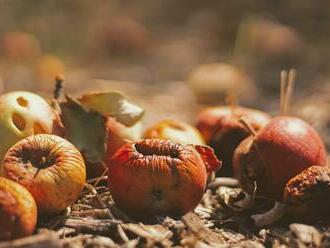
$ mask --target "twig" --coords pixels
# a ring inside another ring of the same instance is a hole
[[[284,113],[284,105],[286,92],[287,76],[287,71],[283,70],[282,69],[280,76],[281,81],[280,88],[280,111],[283,115]]]
[[[285,108],[285,112],[283,113],[287,113],[290,106],[292,96],[293,92],[294,86],[296,75],[296,70],[292,69],[289,72],[287,87],[285,103],[284,102]]]
[[[234,187],[238,187],[239,185],[239,180],[234,178],[226,177],[218,177],[214,179],[214,181],[208,184],[208,188],[216,188],[222,186]]]
[[[286,208],[284,204],[277,202],[275,202],[275,204],[273,208],[267,212],[266,213],[253,215],[251,217],[254,221],[255,225],[259,227],[263,227],[271,224],[274,223],[282,218],[286,212]]]
[[[62,75],[56,75],[55,80],[55,88],[53,94],[53,98],[57,101],[59,98],[63,90],[63,88],[64,76]]]
[[[97,191],[95,189],[92,185],[86,183],[85,186],[88,189],[94,194],[102,208],[107,209],[108,217],[114,220],[115,220],[115,218],[113,214],[112,214],[110,210],[101,198]],[[125,243],[129,242],[129,240],[125,232],[120,224],[117,225],[117,230],[121,238]]]
[[[52,248],[58,248],[62,247],[58,236],[53,233],[49,232],[45,233],[44,233],[31,236],[24,238],[6,242],[0,242],[0,248]]]

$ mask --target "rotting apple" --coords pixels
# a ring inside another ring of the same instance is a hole
[[[260,130],[254,135],[244,140],[237,148],[234,153],[233,162],[234,175],[239,179],[243,189],[251,194],[255,194],[272,198],[282,201],[284,189],[287,181],[309,167],[316,164],[322,166],[326,166],[327,162],[326,150],[322,141],[317,132],[306,122],[298,118],[283,116],[279,116],[272,119],[264,128]]]
[[[0,160],[2,160],[7,150],[18,141],[26,137],[34,134],[45,133],[60,135],[63,133],[62,125],[58,114],[43,98],[36,94],[24,91],[13,91],[0,96],[0,135],[1,139],[0,144]],[[1,169],[0,174],[1,176]]]
[[[142,135],[142,123],[138,122],[131,127],[127,127],[117,121],[111,117],[107,117],[107,133],[108,137],[107,142],[107,150],[105,160],[109,160],[120,147],[128,142],[132,142],[136,141],[140,139]],[[95,163],[87,162],[86,165],[87,174],[88,178],[93,178],[101,176],[104,172],[104,168],[105,169],[101,163]]]
[[[108,176],[109,187],[116,204],[129,215],[136,218],[148,218],[157,215],[171,215],[173,216],[182,215],[189,211],[193,210],[201,200],[206,186],[207,178],[207,174],[220,168],[221,163],[215,156],[211,148],[205,146],[195,145],[183,145],[166,140],[151,139],[147,139],[132,143],[128,143],[122,146],[107,162],[109,171]]]
[[[5,178],[0,177],[0,240],[9,240],[26,236],[31,235],[34,231],[36,225],[37,219],[37,207],[34,199],[27,189],[19,184]]]
[[[198,130],[192,126],[184,122],[176,120],[166,119],[168,120],[163,120],[155,124],[146,130],[144,134],[144,138],[149,139],[155,139],[170,140],[184,145],[189,144],[194,144],[205,145],[204,139]]]
[[[43,54],[43,55],[39,57],[34,67],[34,69],[35,75],[39,83],[39,88],[49,90],[49,86],[53,85],[55,75],[61,75],[65,73],[65,66],[62,60],[58,57],[54,55],[50,54]]]
[[[66,140],[56,135],[42,134],[30,136],[20,141],[10,148],[6,154],[4,159],[3,166],[4,177],[8,178],[21,184],[27,188],[35,198],[38,207],[38,211],[42,214],[55,214],[60,212],[77,200],[84,186],[86,178],[86,173],[85,164],[82,156],[75,146]]]
[[[286,205],[288,213],[296,219],[303,220],[311,221],[320,220],[329,220],[330,218],[329,210],[330,206],[330,166],[311,166],[300,173],[288,181],[285,188],[284,195],[284,202]]]
[[[139,119],[139,116],[143,114],[143,110],[141,109],[133,103],[129,101],[119,92],[99,92],[95,93],[83,94],[78,100],[86,108],[100,113],[107,117],[107,121],[106,125],[107,131],[107,140],[106,144],[107,148],[105,160],[110,159],[115,152],[124,144],[131,141],[138,141],[142,136],[142,123]],[[89,178],[97,177],[103,174],[104,168],[101,163],[93,163],[89,162],[86,164],[87,170],[87,174]],[[132,112],[135,114],[133,118],[128,115]],[[129,125],[121,124],[126,121]],[[120,117],[120,121],[116,118],[116,117]]]
[[[234,151],[243,139],[247,138],[250,134],[249,130],[239,121],[243,116],[255,130],[259,130],[269,122],[271,118],[267,113],[254,109],[237,106],[217,106],[204,109],[198,114],[196,126],[202,134],[208,145],[209,145],[214,149],[216,154],[223,162],[223,168],[221,171],[222,175],[232,176],[232,159]]]
[[[218,102],[221,97],[225,97],[230,94],[234,93],[241,99],[246,100],[250,100],[254,98],[257,92],[257,88],[256,88],[254,83],[247,73],[243,70],[235,65],[223,63],[211,63],[209,64],[200,65],[196,68],[188,75],[187,82],[194,92],[200,102],[211,104]]]
[[[39,40],[34,36],[28,33],[17,31],[12,32],[6,32],[1,38],[1,49],[4,56],[10,61],[15,61],[20,62],[23,60],[33,59],[37,57],[41,52],[41,46]]]

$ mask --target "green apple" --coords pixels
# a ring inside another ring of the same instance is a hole
[[[0,96],[0,159],[2,160],[7,150],[18,141],[28,136],[40,133],[59,134],[60,132],[61,126],[59,117],[55,110],[49,105],[45,99],[36,94],[24,91],[13,91]],[[0,176],[2,170],[1,167]]]

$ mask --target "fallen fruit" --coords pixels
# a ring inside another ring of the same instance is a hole
[[[81,154],[73,145],[63,138],[54,135],[44,134],[39,134],[28,137],[20,141],[10,148],[6,154],[3,163],[4,177],[8,178],[21,184],[27,188],[35,198],[39,212],[43,214],[54,214],[60,212],[77,200],[84,186],[86,178],[86,171],[84,161]]]
[[[315,130],[308,124],[302,120],[297,118],[285,116],[279,116],[274,118],[262,129],[254,135],[246,139],[239,145],[235,151],[233,159],[233,167],[235,176],[239,179],[244,190],[251,194],[255,193],[259,195],[277,199],[282,202],[284,188],[287,181],[309,167],[316,164],[324,167],[327,163],[326,150],[321,139]]]
[[[37,220],[37,207],[35,201],[30,193],[22,186],[10,180],[0,177],[0,241],[14,239],[30,235],[34,232]]]
[[[36,58],[41,52],[41,46],[39,40],[34,36],[28,33],[17,31],[13,32],[6,32],[1,38],[1,49],[3,54],[7,59],[11,61],[22,62],[22,60],[27,60]]]
[[[237,106],[218,106],[216,107],[211,107],[203,109],[197,116],[197,122],[196,126],[200,131],[208,144],[214,149],[216,154],[223,162],[223,168],[220,172],[224,175],[232,175],[232,163],[233,153],[242,140],[248,137],[252,133],[239,121],[243,116],[253,129],[258,130],[265,126],[270,121],[271,117],[266,113],[258,110]]]
[[[78,98],[78,100],[83,106],[89,110],[98,112],[99,113],[106,117],[106,122],[107,140],[106,145],[107,149],[105,157],[106,160],[111,158],[114,153],[124,144],[130,141],[136,141],[142,137],[142,124],[140,120],[143,116],[144,110],[129,100],[122,94],[119,92],[98,92],[96,93],[87,93]],[[102,163],[89,161],[86,165],[89,178],[100,176],[105,172]]]
[[[167,119],[169,120],[164,120],[159,122],[148,128],[144,134],[144,138],[149,139],[155,139],[170,140],[184,145],[191,144],[196,144],[205,145],[205,141],[198,130],[188,124],[181,121]]]
[[[235,66],[230,64],[220,63],[213,63],[201,65],[194,69],[188,76],[187,82],[197,96],[199,101],[209,103],[217,103],[221,97],[225,97],[230,94],[235,93],[240,99],[245,100],[250,100],[254,98],[256,94],[257,90],[251,78],[247,74],[246,72]]]
[[[329,211],[330,207],[330,167],[326,166],[311,166],[300,173],[291,179],[289,181],[286,185],[284,193],[284,202],[290,215],[301,220],[330,220],[330,215]]]
[[[113,197],[117,205],[129,215],[138,218],[150,217],[156,215],[182,215],[194,209],[200,201],[203,195],[206,185],[207,177],[207,173],[218,169],[221,165],[209,147],[203,146],[183,145],[169,141],[153,139],[148,139],[132,143],[128,143],[122,146],[107,163],[109,171],[108,176],[108,182]]]
[[[0,159],[2,160],[7,150],[18,141],[30,135],[41,133],[48,133],[61,134],[62,130],[62,127],[60,119],[58,115],[50,105],[41,97],[33,93],[22,91],[15,91],[0,96],[0,135],[1,139],[0,144]]]

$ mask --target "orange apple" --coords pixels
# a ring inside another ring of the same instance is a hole
[[[13,91],[0,96],[0,138],[1,136],[0,145],[0,160],[2,160],[7,150],[18,141],[33,134],[46,133],[51,133],[61,135],[63,131],[61,122],[58,114],[43,98],[36,94],[24,91]],[[0,164],[0,176],[2,170]]]
[[[183,145],[167,140],[149,139],[124,144],[107,162],[109,170],[108,177],[109,187],[116,204],[129,215],[138,218],[147,218],[156,215],[182,215],[194,209],[200,201],[203,195],[206,186],[207,178],[207,173],[218,169],[222,164],[218,161],[210,148],[203,146]]]
[[[29,191],[19,184],[5,178],[0,177],[0,240],[9,240],[26,236],[31,235],[34,231],[36,225],[37,219],[37,207],[35,201]]]
[[[171,140],[178,143],[186,145],[187,144],[194,144],[205,145],[204,139],[198,130],[194,127],[184,122],[176,120],[172,120],[164,120],[159,122],[148,128],[144,134],[144,138],[150,138],[166,140]]]
[[[79,151],[68,141],[58,136],[46,134],[33,135],[22,140],[9,149],[5,156],[3,164],[4,176],[5,177],[21,184],[27,188],[35,198],[40,213],[45,214],[55,214],[60,212],[77,200],[84,186],[86,178],[86,171],[83,158]]]

